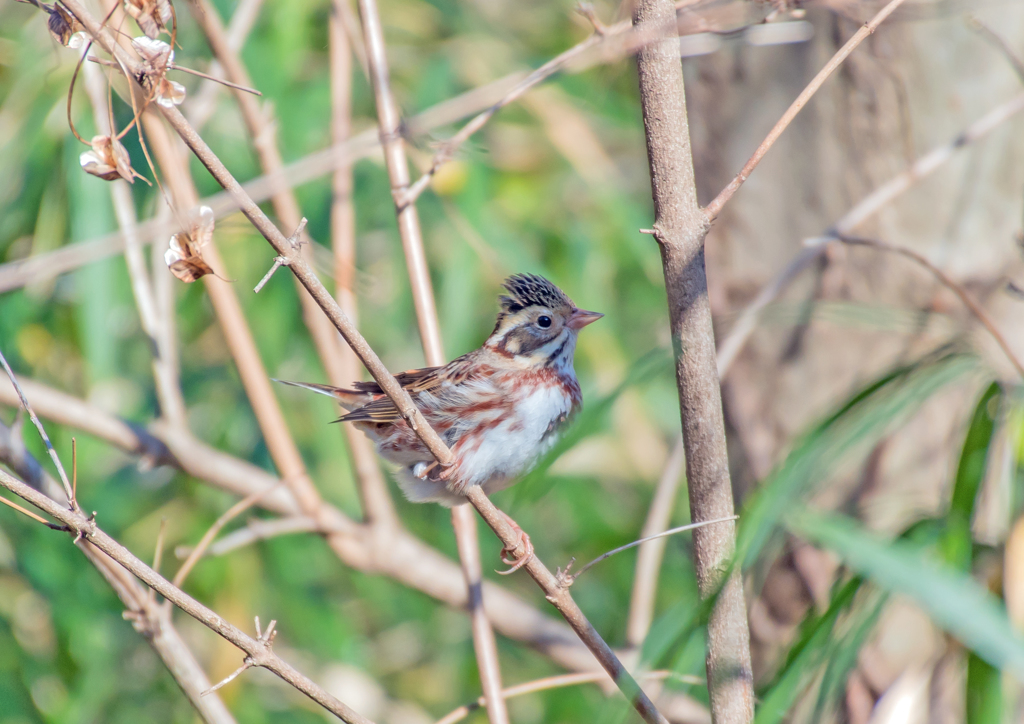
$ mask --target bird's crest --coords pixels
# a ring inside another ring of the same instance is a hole
[[[536,305],[556,309],[564,307],[574,308],[573,302],[565,293],[550,281],[540,276],[531,274],[517,274],[507,278],[503,284],[511,296],[500,296],[499,301],[503,311],[507,313],[515,313],[527,307]]]

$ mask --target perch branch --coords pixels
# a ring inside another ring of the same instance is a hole
[[[397,222],[405,256],[424,354],[429,366],[443,366],[446,362],[433,291],[428,269],[418,213],[415,203],[403,200],[409,189],[410,176],[401,129],[401,117],[391,89],[384,37],[376,0],[358,0],[368,67],[375,97],[381,138],[396,211]],[[490,724],[508,724],[509,718],[505,702],[501,695],[502,688],[500,667],[495,636],[484,607],[479,543],[475,519],[466,506],[452,507],[451,519],[467,591],[468,605],[478,670]],[[451,453],[444,460],[438,458],[438,463],[451,465]]]

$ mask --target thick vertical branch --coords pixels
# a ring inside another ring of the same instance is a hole
[[[697,201],[678,42],[671,38],[643,47],[637,58],[639,81],[656,217],[654,227],[663,262],[676,364],[692,521],[699,522],[734,515],[734,511],[710,306],[707,293],[704,252],[707,221]],[[748,623],[740,575],[737,570],[723,586],[722,576],[731,559],[735,543],[733,522],[696,529],[693,539],[696,572],[702,596],[719,595],[708,623],[707,671],[713,721],[719,724],[740,724],[753,718],[753,695]],[[639,0],[634,11],[634,25],[666,25],[676,13],[671,0]]]
[[[397,221],[405,255],[424,352],[428,366],[440,366],[446,363],[432,287],[427,266],[418,213],[414,202],[404,202],[404,198],[411,181],[401,130],[400,113],[390,88],[389,71],[382,28],[375,0],[359,0],[368,65],[377,105],[380,133],[396,208]],[[468,593],[468,606],[471,619],[475,652],[490,724],[508,724],[509,718],[503,696],[499,661],[495,636],[483,604],[482,589],[482,570],[475,516],[467,506],[457,506],[452,509],[452,522]]]

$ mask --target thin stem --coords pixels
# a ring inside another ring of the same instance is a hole
[[[63,531],[68,530],[66,526],[54,524],[48,521],[37,514],[12,501],[0,496],[0,503],[4,504],[51,529]]]
[[[599,556],[588,563],[570,576],[573,580],[577,579],[585,572],[593,566],[616,554],[641,545],[645,543],[683,532],[700,528],[713,524],[737,520],[739,516],[734,515],[721,518],[683,525],[645,537],[611,550]]]
[[[176,573],[171,583],[180,588],[192,569],[204,554],[218,533],[233,519],[256,504],[264,497],[277,487],[257,491],[237,502],[226,511],[211,525]]]
[[[48,453],[56,468],[60,477],[64,492],[72,509],[77,508],[74,489],[69,483],[62,464],[43,426],[27,398],[24,392],[1,350],[0,351],[0,363],[3,367],[18,396],[21,406],[28,414],[43,441]]]
[[[409,276],[424,354],[428,365],[440,366],[446,363],[432,286],[429,275],[418,213],[415,204],[404,201],[410,180],[399,111],[391,90],[383,29],[375,0],[358,0],[368,65],[375,96],[380,132]],[[490,724],[508,724],[509,718],[502,692],[500,665],[494,633],[484,608],[481,564],[475,518],[465,505],[452,508],[451,518],[466,584],[475,652]],[[437,460],[443,465],[452,463],[452,456],[448,451],[445,457]]]
[[[829,61],[800,94],[775,125],[737,175],[715,198],[704,210],[709,222],[716,220],[725,205],[747,179],[763,158],[796,116],[830,76],[863,41],[876,30],[878,26],[896,10],[906,0],[890,0],[872,19],[858,30]]]
[[[168,69],[176,70],[209,80],[222,85],[233,89],[260,97],[263,95],[259,90],[234,83],[230,81],[215,77],[194,69],[178,65],[171,65]]]
[[[1024,364],[1009,345],[1005,337],[985,310],[966,289],[923,255],[911,249],[878,240],[839,234],[835,239],[845,244],[864,246],[898,254],[910,259],[929,271],[944,285],[956,294],[967,308],[985,328],[997,343],[1022,378],[1024,378]]]
[[[334,265],[335,297],[344,313],[358,326],[358,311],[355,287],[356,265],[356,234],[353,173],[351,164],[345,162],[345,153],[340,157],[332,179],[331,232]],[[332,114],[331,130],[333,147],[339,149],[351,133],[352,48],[346,17],[352,13],[346,0],[332,0],[329,24]],[[365,521],[393,527],[399,525],[393,502],[371,443],[364,434],[350,425],[341,425],[348,445]],[[360,377],[360,363],[351,348],[343,344],[340,348],[337,363],[326,366],[330,381],[334,386],[347,386]]]
[[[998,127],[1024,110],[1024,94],[1020,94],[988,112],[947,143],[937,147],[920,157],[908,168],[878,187],[850,209],[823,233],[823,237],[830,239],[837,235],[849,234],[860,225],[955,156],[956,152],[979,140]],[[743,310],[718,349],[718,367],[720,377],[724,378],[754,329],[762,311],[795,279],[800,272],[820,257],[826,247],[819,244],[803,248],[780,273],[776,275]]]

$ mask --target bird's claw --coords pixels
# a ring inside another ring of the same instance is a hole
[[[514,527],[516,532],[516,543],[512,546],[506,546],[502,549],[500,557],[502,562],[511,567],[503,571],[495,571],[500,575],[509,575],[520,569],[528,563],[534,557],[534,549],[529,536],[520,527],[510,520]],[[523,552],[517,557],[515,552],[521,549]]]

